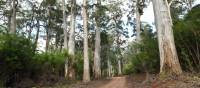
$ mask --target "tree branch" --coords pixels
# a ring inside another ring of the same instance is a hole
[[[176,0],[171,0],[168,5],[169,5],[170,8],[171,4]]]

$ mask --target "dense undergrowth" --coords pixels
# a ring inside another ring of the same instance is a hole
[[[34,48],[34,44],[28,39],[23,36],[11,35],[3,34],[5,35],[0,35],[0,75],[1,73],[0,78],[1,86],[16,86],[14,87],[21,86],[32,86],[36,85],[36,83],[43,85],[50,85],[59,81],[59,80],[63,80],[64,70],[64,63],[67,56],[68,58],[68,54],[64,52],[57,52],[39,53],[35,52]]]
[[[200,38],[200,5],[196,5],[198,6],[193,7],[193,9],[182,19],[175,23],[174,30],[175,30],[174,34],[175,38],[175,42],[178,53],[179,58],[182,68],[186,71],[196,73],[196,72],[200,72]]]
[[[153,33],[151,27],[149,25],[145,25],[145,26],[142,33],[141,34],[141,39],[138,44],[138,42],[131,43],[131,44],[126,55],[126,59],[127,58],[129,62],[125,65],[125,69],[124,70],[125,74],[138,73],[150,72],[151,73],[157,73],[159,70],[159,55],[158,44],[157,40],[156,33]]]

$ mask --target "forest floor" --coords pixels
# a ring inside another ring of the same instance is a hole
[[[158,79],[158,77],[154,75],[151,75],[150,74],[148,82],[146,79],[145,74],[139,74],[135,75],[123,76],[117,77],[113,77],[109,79],[104,79],[92,81],[88,83],[85,83],[79,82],[75,84],[73,84],[68,88],[200,88],[200,76],[198,75],[193,76],[185,75],[181,77],[177,78],[172,78]]]

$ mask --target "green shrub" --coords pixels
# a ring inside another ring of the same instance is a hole
[[[57,75],[64,75],[64,68],[65,60],[68,56],[68,54],[60,52],[50,52],[46,53],[43,53],[35,55],[34,59],[32,60],[34,60],[35,68],[36,69],[42,74],[47,73],[51,73]]]
[[[11,82],[19,80],[19,78],[26,76],[24,75],[28,76],[30,74],[32,69],[30,64],[32,64],[32,59],[34,55],[34,46],[32,42],[24,37],[25,36],[9,35],[0,35],[0,70],[1,68],[0,73],[1,73],[0,77],[4,84],[9,84]]]
[[[35,53],[34,48],[34,44],[28,39],[24,36],[11,35],[7,35],[3,34],[5,35],[0,35],[0,81],[0,85],[7,86],[17,86],[22,87],[24,86],[19,84],[27,84],[22,80],[30,80],[26,82],[28,82],[32,84],[25,87],[31,87],[36,82],[42,82],[42,84],[49,83],[53,83],[58,81],[63,78],[64,78],[64,69],[65,59],[69,59],[69,55],[65,52],[57,52],[59,51],[44,53]],[[51,84],[46,84],[49,85]]]
[[[155,35],[157,33],[152,33],[151,30],[147,29],[146,29],[142,32],[141,36],[142,40],[139,43],[133,42],[134,43],[130,45],[129,50],[127,53],[126,58],[128,59],[128,63],[125,66],[124,73],[127,74],[142,72],[158,72],[159,70],[159,55],[158,44],[157,39]]]
[[[75,65],[74,66],[76,74],[76,79],[81,80],[83,77],[83,56],[82,51],[77,51],[75,57]]]

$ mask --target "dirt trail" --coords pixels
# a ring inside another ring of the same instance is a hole
[[[142,78],[133,78],[130,76],[123,76],[121,77],[114,77],[110,79],[98,80],[87,83],[88,84],[82,83],[76,84],[71,86],[70,88],[140,88],[138,87],[139,85],[137,84],[141,84],[141,83],[143,79],[143,76],[139,76],[142,77]],[[133,81],[134,80],[136,81]]]
[[[108,79],[104,79],[92,81],[88,83],[83,83],[81,82],[76,84],[70,85],[72,86],[68,88],[200,88],[200,77],[196,77],[196,79],[195,79],[192,77],[187,78],[187,76],[179,79],[171,79],[159,80],[156,78],[157,77],[152,75],[149,77],[151,77],[148,82],[144,82],[145,78],[145,74],[136,74],[138,75],[127,76],[115,77]]]
[[[129,88],[125,86],[127,85],[126,84],[127,82],[125,77],[114,77],[109,83],[99,87],[100,88]]]

